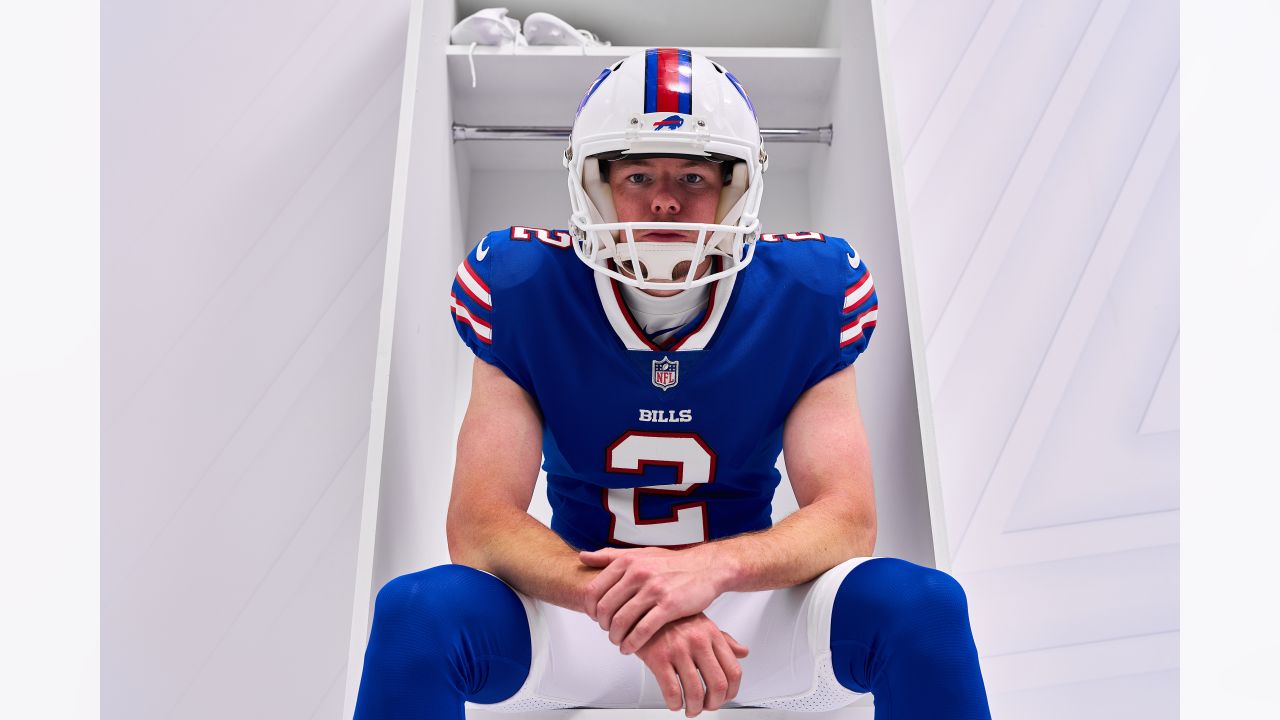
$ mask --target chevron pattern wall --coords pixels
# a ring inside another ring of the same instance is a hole
[[[102,325],[102,718],[337,718],[341,712],[358,527],[409,3],[232,1],[215,3],[118,2],[102,8]]]
[[[902,0],[885,4],[895,101],[901,138],[953,571],[965,586],[997,718],[1176,718],[1178,693],[1178,6],[1173,0],[1063,2]]]

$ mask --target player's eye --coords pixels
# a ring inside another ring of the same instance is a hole
[[[632,184],[642,184],[647,180],[647,176],[643,173],[631,173],[626,176],[625,181]]]

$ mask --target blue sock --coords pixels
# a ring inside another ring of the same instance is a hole
[[[947,573],[894,558],[876,558],[862,562],[848,573],[837,593],[833,611],[831,637],[834,671],[839,682],[852,691],[874,693],[876,720],[989,720],[991,716],[969,620],[965,594],[958,582]]]
[[[491,575],[460,565],[446,565],[396,577],[379,590],[354,716],[355,720],[464,719],[464,702],[494,703],[509,698],[523,685],[531,664],[530,630],[522,602],[506,584]]]

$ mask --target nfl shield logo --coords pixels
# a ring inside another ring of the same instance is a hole
[[[653,385],[665,391],[677,385],[678,379],[679,362],[665,357],[660,360],[653,360],[652,365],[652,381]]]

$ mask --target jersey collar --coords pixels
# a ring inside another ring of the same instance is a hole
[[[707,346],[720,324],[731,296],[737,273],[712,283],[708,300],[708,307],[700,326],[674,346],[664,349],[649,340],[633,317],[622,296],[619,283],[600,272],[593,272],[598,293],[607,319],[626,349],[659,352],[702,350]]]

